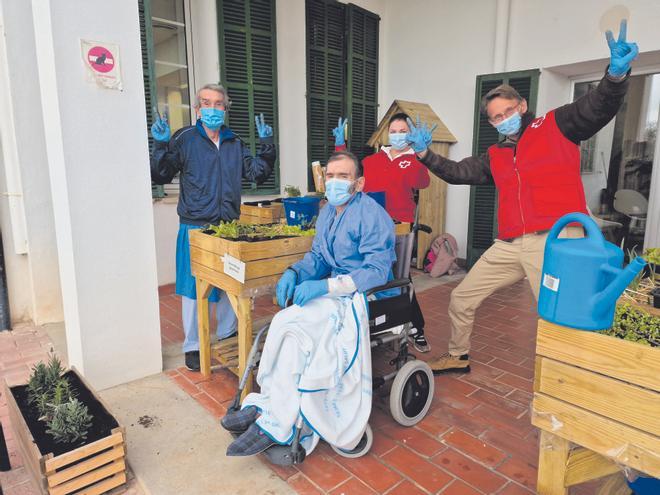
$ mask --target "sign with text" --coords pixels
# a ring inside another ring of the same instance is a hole
[[[228,254],[223,255],[224,269],[224,273],[230,276],[243,284],[245,281],[245,263],[240,260],[235,258]]]
[[[92,81],[103,87],[110,89],[122,90],[122,85],[118,44],[85,40],[81,40],[81,51],[86,68],[88,80]]]

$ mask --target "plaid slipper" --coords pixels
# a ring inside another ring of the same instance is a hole
[[[264,451],[275,444],[259,427],[256,423],[252,423],[246,431],[242,435],[237,438],[228,446],[226,454],[228,456],[246,456],[255,455]]]
[[[249,406],[243,409],[227,413],[221,420],[221,424],[223,428],[232,433],[236,433],[240,434],[246,431],[251,424],[257,419],[258,412],[256,407],[252,406]]]

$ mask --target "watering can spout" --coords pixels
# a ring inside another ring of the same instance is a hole
[[[595,295],[595,307],[600,311],[605,311],[613,306],[618,298],[630,283],[644,267],[646,263],[642,257],[637,257],[624,269],[616,269],[609,266],[602,267],[606,270],[610,272],[616,271],[616,276],[604,290]]]

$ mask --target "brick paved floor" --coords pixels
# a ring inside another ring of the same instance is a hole
[[[358,459],[348,459],[338,456],[324,442],[301,466],[285,468],[270,465],[274,471],[300,494],[428,494],[459,495],[482,494],[521,495],[534,493],[537,474],[538,432],[530,423],[536,325],[535,303],[525,280],[493,295],[479,308],[472,340],[472,372],[464,375],[435,377],[435,396],[429,415],[413,428],[400,427],[390,416],[386,398],[375,399],[370,423],[376,435],[373,447],[368,456]],[[198,374],[180,368],[166,373],[217,419],[223,416],[234,394],[238,379],[222,369],[206,381]],[[425,360],[445,352],[449,329],[447,308],[454,283],[429,289],[417,294],[427,322],[426,333],[432,346],[431,353],[417,356]],[[169,288],[162,288],[161,309],[164,341],[177,342],[182,340],[179,301]],[[268,297],[256,299],[255,318],[264,317],[277,311]],[[571,494],[596,494],[596,484],[571,490]]]

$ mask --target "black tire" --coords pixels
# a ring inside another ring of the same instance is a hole
[[[355,448],[351,450],[346,450],[333,446],[331,446],[333,450],[343,457],[350,458],[358,458],[363,456],[368,453],[373,443],[373,432],[370,426],[367,423],[366,429],[361,440]]]
[[[434,381],[432,369],[424,362],[417,359],[406,363],[398,372],[393,381],[390,393],[390,411],[395,421],[404,426],[413,426],[425,417],[430,407],[433,398],[434,388]]]

